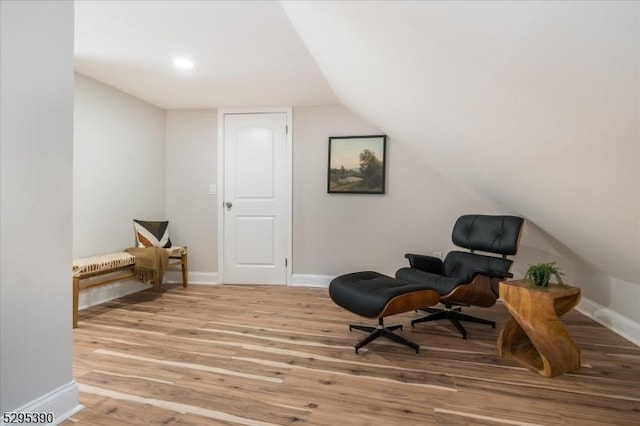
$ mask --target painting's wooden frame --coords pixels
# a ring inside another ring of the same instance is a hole
[[[329,137],[329,150],[327,180],[327,192],[333,194],[385,194],[386,184],[386,135],[368,135],[364,136],[347,136]],[[360,165],[358,170],[354,167],[345,168],[345,164],[353,167],[356,163]],[[375,162],[370,166],[363,166],[363,162],[370,162]],[[369,170],[369,174],[363,177],[363,167],[365,168],[364,174]],[[364,154],[368,160],[363,158]],[[370,153],[365,153],[366,149]],[[377,157],[381,155],[382,159]]]

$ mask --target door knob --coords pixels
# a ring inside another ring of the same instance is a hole
[[[228,210],[232,208],[232,203],[230,202],[226,202],[225,205]]]

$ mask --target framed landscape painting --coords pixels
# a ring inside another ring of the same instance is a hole
[[[375,135],[373,136],[351,136],[329,137],[328,187],[328,193],[375,194],[385,194],[386,140],[386,135]]]

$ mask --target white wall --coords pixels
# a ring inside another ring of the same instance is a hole
[[[73,50],[73,3],[50,1],[26,2],[2,1],[0,5],[1,29],[0,109],[1,149],[0,186],[1,225],[0,310],[0,412],[15,411],[52,411],[59,421],[78,408],[78,392],[72,374],[71,288],[72,230]]]
[[[166,217],[170,222],[171,240],[176,244],[189,246],[189,280],[193,283],[208,283],[217,282],[217,195],[208,193],[210,184],[217,185],[217,110],[204,110],[200,111],[168,111],[166,121]]]
[[[165,215],[165,112],[161,109],[80,74],[75,74],[74,97],[74,257],[82,257],[120,251],[135,244],[132,219],[163,220]]]
[[[136,245],[132,219],[155,220],[165,220],[165,111],[111,87],[79,74],[75,74],[74,94],[73,177],[73,257],[77,258],[117,252]],[[131,281],[124,284],[118,283],[81,292],[79,304],[81,308],[120,296],[145,287],[142,283]]]
[[[374,269],[393,275],[396,269],[406,263],[403,254],[408,251],[431,252],[435,250],[446,251],[450,248],[450,227],[458,215],[469,212],[494,212],[490,205],[461,190],[432,170],[419,168],[412,159],[412,153],[404,151],[401,144],[388,140],[388,186],[386,195],[380,196],[326,194],[328,136],[375,134],[383,133],[340,105],[316,107],[296,107],[293,112],[294,182],[293,207],[293,263],[294,285],[299,277],[319,275],[325,277],[363,269]],[[170,223],[172,238],[175,243],[188,245],[190,249],[189,262],[191,282],[217,283],[217,196],[208,194],[210,184],[217,184],[217,110],[196,111],[168,111],[166,117],[166,216]],[[415,181],[425,182],[421,190],[406,190]],[[434,207],[433,199],[445,200]]]
[[[328,136],[385,134],[342,106],[325,106],[320,107],[299,107],[294,109],[293,129],[294,149],[293,263],[294,283],[296,275],[335,275],[362,270],[374,270],[393,276],[398,268],[407,264],[404,254],[410,252],[431,254],[435,251],[448,251],[451,245],[451,228],[458,216],[467,213],[490,213],[494,211],[493,206],[463,191],[434,170],[419,163],[406,145],[392,138],[387,139],[387,186],[385,195],[327,194]]]

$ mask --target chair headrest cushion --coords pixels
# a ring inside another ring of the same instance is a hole
[[[475,250],[506,255],[512,255],[517,254],[518,242],[522,225],[524,221],[522,218],[514,216],[467,215],[459,217],[453,228],[452,235],[453,243],[460,247]]]

